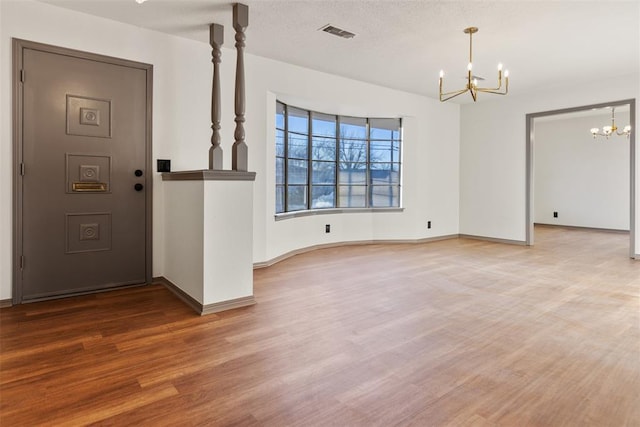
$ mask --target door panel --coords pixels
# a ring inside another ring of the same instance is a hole
[[[22,52],[22,66],[24,71],[23,98],[22,158],[26,169],[22,180],[22,251],[24,258],[21,295],[23,301],[66,295],[149,281],[148,272],[147,181],[147,70],[35,49],[24,48]],[[141,176],[136,176],[135,170],[143,171]]]

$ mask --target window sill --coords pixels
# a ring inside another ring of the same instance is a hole
[[[348,213],[384,213],[403,212],[405,208],[399,207],[394,207],[392,208],[340,208],[318,209],[297,211],[275,214],[275,221],[279,221],[294,218],[319,215],[339,214]]]

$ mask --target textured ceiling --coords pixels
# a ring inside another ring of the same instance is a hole
[[[468,36],[461,31],[468,26],[477,26],[481,30],[474,36],[474,74],[487,78],[487,85],[492,85],[497,77],[497,63],[502,62],[510,71],[510,93],[526,94],[544,87],[556,87],[570,82],[574,84],[640,72],[640,1],[487,1],[353,0],[335,1],[313,0],[246,0],[250,10],[246,52],[322,71],[437,98],[438,70],[445,69],[445,90],[455,90],[463,87],[468,57]],[[218,0],[149,0],[140,6],[133,0],[40,0],[47,3],[119,21],[208,43],[208,24],[213,22],[225,25],[225,47],[233,48],[233,30],[231,26],[232,3]],[[354,39],[342,39],[317,30],[328,23],[357,34]],[[460,102],[470,102],[470,96],[455,98]],[[494,96],[479,94],[479,102]]]

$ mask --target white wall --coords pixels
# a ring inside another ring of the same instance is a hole
[[[252,181],[186,180],[163,182],[166,221],[164,231],[167,242],[171,242],[165,249],[166,257],[164,265],[163,276],[203,306],[253,295],[252,253],[245,248],[251,247],[253,214],[252,209]],[[227,208],[233,203],[232,209]]]
[[[542,89],[534,94],[523,96],[496,97],[495,101],[464,105],[461,110],[460,201],[460,233],[520,241],[526,240],[525,208],[526,204],[526,114],[634,98],[640,100],[640,74],[635,74],[623,76],[606,76],[601,80],[577,87],[561,87]],[[636,224],[640,225],[640,173],[636,173]],[[636,254],[640,249],[640,233],[636,233]],[[640,166],[640,150],[636,150],[636,165]],[[634,125],[638,129],[638,113]],[[514,71],[513,82],[517,80]]]
[[[609,139],[601,137],[594,139],[588,130],[610,124],[611,116],[610,110],[603,110],[601,114],[576,117],[570,114],[535,119],[534,168],[534,219],[536,223],[625,230],[629,230],[630,174],[629,149],[630,142],[625,136],[614,136]],[[620,129],[629,122],[629,112],[617,112],[616,121]],[[553,211],[558,212],[558,218],[553,217]]]
[[[163,228],[163,234],[167,242],[171,242],[165,250],[166,257],[163,267],[163,276],[187,294],[203,305],[205,298],[204,279],[204,261],[205,239],[203,234],[205,205],[204,181],[169,181],[163,183],[165,204],[164,211],[166,221]],[[187,205],[191,209],[183,209]]]
[[[263,129],[250,127],[258,141],[248,133],[248,143],[254,148],[250,158],[250,168],[257,171],[255,219],[262,224],[254,223],[254,261],[267,261],[287,252],[312,245],[335,242],[386,239],[417,239],[458,233],[459,106],[452,104],[441,104],[435,100],[283,64],[262,58],[252,57],[248,63],[248,70],[261,70],[252,73],[248,90],[252,98],[249,123],[262,125]],[[275,140],[275,99],[301,107],[323,112],[366,117],[403,117],[403,205],[405,209],[403,213],[356,213],[310,216],[279,221],[274,220],[275,204],[275,147],[271,141]],[[331,234],[325,234],[325,224],[331,224]],[[427,220],[432,221],[432,229],[427,229]]]
[[[171,158],[174,168],[191,166],[204,167],[207,161],[206,155],[199,161],[192,160],[196,154],[192,146],[201,141],[204,147],[208,147],[210,135],[210,100],[211,74],[210,49],[206,45],[71,11],[41,3],[24,0],[3,0],[0,4],[1,11],[0,34],[1,53],[0,64],[0,83],[2,94],[11,94],[11,37],[19,38],[154,64],[154,85],[153,158]],[[11,298],[12,184],[11,96],[4,96],[1,103],[0,158],[0,220],[0,299]],[[163,206],[162,182],[154,172],[153,231],[153,275],[162,275],[164,261]]]
[[[264,262],[298,248],[327,242],[378,239],[416,239],[458,233],[459,175],[459,106],[310,70],[247,54],[246,61],[247,102],[245,127],[249,154],[249,169],[257,173],[254,189],[254,262]],[[276,97],[297,106],[331,113],[367,116],[402,116],[405,120],[403,213],[326,215],[291,219],[275,222],[274,217],[275,192],[274,125]],[[0,92],[4,95],[11,93],[11,41],[13,37],[154,64],[153,160],[160,158],[172,159],[172,170],[202,169],[207,167],[207,151],[210,144],[210,98],[212,66],[209,45],[143,29],[29,0],[1,0],[0,6]],[[12,180],[11,97],[3,95],[0,106],[0,299],[11,298]],[[233,93],[235,66],[235,51],[224,48],[221,69],[222,103],[222,136],[225,168],[230,168],[234,126]],[[164,229],[163,182],[154,171],[153,206],[153,276],[163,275],[166,258]],[[332,234],[324,234],[324,223],[332,223]],[[247,46],[251,45],[251,26],[247,32]],[[432,220],[432,230],[425,229],[427,220]]]

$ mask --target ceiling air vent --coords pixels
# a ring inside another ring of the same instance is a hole
[[[321,28],[319,29],[321,30],[328,33],[342,38],[349,39],[353,38],[356,34],[350,32],[336,27],[331,25],[332,24],[328,24]]]

